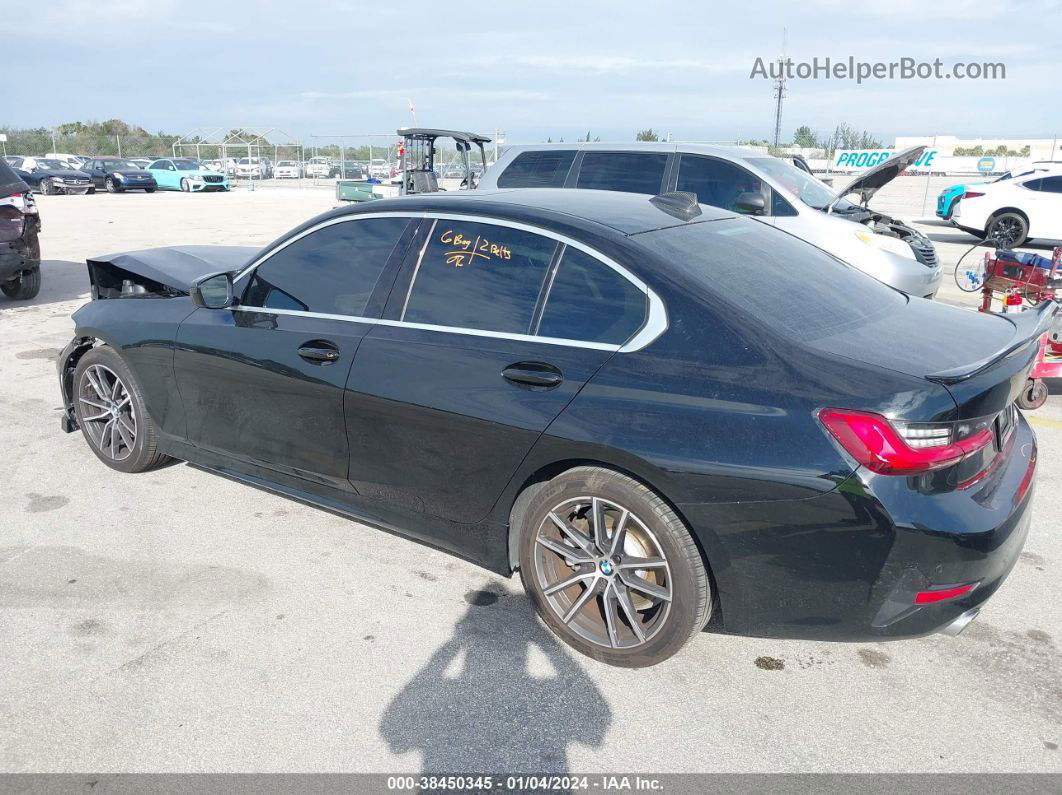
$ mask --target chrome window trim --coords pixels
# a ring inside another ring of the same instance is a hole
[[[339,216],[314,225],[255,259],[234,276],[233,283],[238,282],[283,249],[315,231],[335,224],[375,218],[399,218],[461,221],[501,226],[544,236],[579,250],[597,259],[621,275],[646,294],[648,301],[646,318],[639,330],[623,344],[601,343],[569,339],[409,322],[405,321],[238,305],[233,310],[309,317],[460,334],[627,353],[636,352],[646,347],[668,329],[668,317],[664,302],[648,285],[623,266],[606,255],[579,241],[549,229],[497,217],[433,211],[410,212],[392,211]],[[421,258],[430,239],[430,234],[421,250]],[[411,278],[410,293],[415,280]]]

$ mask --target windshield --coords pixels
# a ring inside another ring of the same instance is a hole
[[[109,160],[105,161],[107,167],[113,169],[120,170],[124,169],[129,170],[138,170],[141,168],[137,164],[130,160],[123,160]]]
[[[786,334],[791,339],[809,341],[860,327],[902,306],[907,300],[901,293],[788,233],[750,219],[734,218],[691,223],[630,236],[649,248],[706,293]],[[750,270],[734,264],[755,263],[755,279],[750,281]],[[829,311],[809,312],[807,307],[829,307]]]
[[[177,170],[184,171],[191,171],[200,170],[202,167],[199,162],[191,160],[173,160]]]
[[[824,210],[834,201],[836,194],[810,174],[781,159],[770,157],[748,158],[750,162],[771,176],[782,186],[797,196],[802,202],[815,209]],[[842,214],[859,210],[858,206],[842,198],[834,206],[834,211]]]
[[[290,161],[286,160],[284,161],[280,161],[277,166],[293,166],[295,165],[294,161]]]
[[[52,159],[38,159],[36,168],[41,169],[67,170],[71,168],[69,165],[60,161]]]

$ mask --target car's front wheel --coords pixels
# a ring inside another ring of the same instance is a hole
[[[51,182],[48,178],[42,178],[38,184],[39,192],[43,195],[50,195],[55,191]]]
[[[186,179],[181,179],[180,184],[180,190],[183,192],[191,192],[191,187],[189,181]]]
[[[80,359],[74,373],[73,396],[75,415],[86,440],[97,457],[111,468],[124,472],[143,472],[164,463],[169,458],[157,450],[158,435],[156,426],[147,413],[140,388],[125,362],[111,347],[101,346],[92,349]]]
[[[114,181],[111,177],[107,177],[105,181],[105,187],[108,193],[116,193],[122,190]]]
[[[545,484],[522,511],[519,562],[522,582],[541,618],[561,639],[583,654],[609,664],[626,667],[645,667],[664,661],[680,650],[706,624],[712,607],[709,580],[700,552],[684,523],[658,494],[630,477],[599,467],[579,467],[564,473]]]
[[[1029,228],[1028,221],[1022,214],[1011,211],[998,214],[991,219],[985,231],[986,239],[995,241],[1001,248],[1011,248],[1019,246],[1027,240]]]

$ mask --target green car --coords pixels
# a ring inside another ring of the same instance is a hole
[[[228,191],[232,188],[224,174],[205,168],[199,161],[189,158],[172,158],[157,160],[150,164],[146,170],[154,177],[159,189],[166,190],[179,190],[185,192],[218,191]]]

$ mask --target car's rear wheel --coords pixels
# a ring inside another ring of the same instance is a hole
[[[80,359],[75,370],[73,399],[76,418],[88,444],[97,457],[111,468],[124,472],[143,472],[164,463],[169,458],[157,451],[157,428],[147,413],[140,389],[127,365],[111,347],[101,346],[91,350]]]
[[[643,667],[665,661],[683,647],[705,624],[712,608],[709,580],[700,552],[683,522],[660,496],[634,479],[601,467],[578,467],[562,474],[543,486],[522,511],[519,561],[522,581],[543,621],[564,641],[583,654],[616,666]]]
[[[1027,219],[1020,213],[1009,211],[998,214],[991,219],[985,231],[986,239],[995,240],[1001,248],[1011,248],[1019,246],[1027,240],[1029,228]]]
[[[20,276],[6,282],[0,283],[0,290],[9,298],[13,300],[30,300],[38,295],[41,285],[41,274],[39,265],[27,271],[23,272]]]

